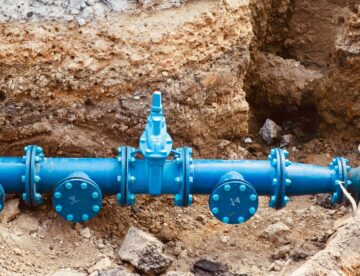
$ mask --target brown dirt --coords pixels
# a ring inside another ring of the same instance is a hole
[[[335,156],[347,156],[353,166],[360,166],[357,150],[360,111],[359,46],[355,0],[345,4],[341,1],[272,1],[201,0],[191,1],[177,8],[134,14],[110,14],[106,19],[79,27],[76,23],[56,22],[10,22],[0,24],[0,147],[1,155],[22,155],[23,145],[36,143],[44,147],[46,156],[115,156],[117,146],[124,144],[136,146],[145,122],[152,90],[163,91],[168,126],[176,146],[185,145],[194,147],[196,158],[265,159],[270,148],[261,141],[258,131],[265,118],[272,118],[288,132],[297,135],[300,142],[289,147],[291,160],[326,165]],[[119,208],[112,197],[106,198],[103,210],[97,218],[82,225],[65,222],[51,212],[50,202],[33,211],[21,205],[22,212],[14,221],[0,223],[0,275],[48,275],[64,267],[89,274],[99,258],[108,257],[114,266],[120,265],[132,270],[130,266],[119,259],[117,251],[129,226],[134,225],[152,233],[166,242],[166,252],[175,258],[170,270],[189,271],[197,259],[206,258],[228,264],[233,272],[254,275],[288,275],[305,264],[301,271],[317,266],[327,241],[338,229],[337,222],[350,214],[349,207],[326,209],[318,205],[314,197],[293,198],[290,204],[280,212],[269,209],[265,198],[261,199],[261,208],[251,221],[237,226],[224,225],[213,218],[208,210],[207,197],[197,197],[192,207],[175,208],[170,197],[153,198],[140,196],[135,207]],[[266,227],[277,222],[284,222],[291,230],[289,237],[290,250],[280,259],[273,256],[281,247],[261,237]],[[358,254],[344,249],[340,263],[336,257],[326,261],[340,273],[359,274]],[[78,232],[85,227],[89,227],[93,236],[89,239],[83,238]],[[243,137],[252,137],[254,142],[248,145],[243,142]],[[310,275],[326,275],[321,271]]]

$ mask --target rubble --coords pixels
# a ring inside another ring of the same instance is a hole
[[[87,227],[84,228],[80,230],[80,235],[85,238],[88,239],[90,239],[92,235],[91,234],[90,229]]]
[[[123,260],[129,262],[138,269],[138,270],[148,274],[155,273],[160,273],[165,271],[169,267],[172,262],[171,258],[163,253],[164,246],[161,242],[151,235],[143,231],[132,226],[130,227],[124,240],[118,252],[119,257]]]
[[[9,222],[15,219],[20,213],[19,205],[20,201],[18,198],[14,198],[16,199],[11,199],[5,202],[5,206],[3,211],[0,214],[0,221],[3,222]]]
[[[259,133],[264,141],[269,144],[273,143],[275,140],[279,138],[282,130],[282,128],[275,123],[275,122],[270,119],[266,119],[265,123],[264,124],[260,130]]]
[[[288,243],[289,243],[289,236],[291,232],[290,228],[285,224],[281,222],[276,222],[278,223],[271,224],[263,231],[262,236],[263,237],[277,245],[282,245]]]

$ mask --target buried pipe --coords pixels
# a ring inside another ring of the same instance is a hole
[[[269,206],[276,209],[284,208],[292,196],[325,193],[332,193],[332,203],[339,203],[345,200],[340,184],[358,199],[360,183],[360,168],[351,170],[348,160],[341,157],[334,158],[328,167],[289,162],[287,151],[282,149],[272,149],[267,160],[199,160],[193,159],[191,148],[185,147],[173,149],[172,140],[167,131],[166,123],[162,111],[161,96],[160,92],[154,92],[151,110],[145,130],[141,137],[138,149],[126,146],[120,147],[116,158],[45,158],[42,148],[36,145],[26,146],[24,157],[0,157],[0,210],[4,208],[5,194],[20,194],[28,206],[36,206],[42,204],[42,195],[47,194],[52,196],[52,201],[55,211],[66,220],[74,222],[86,221],[97,215],[102,207],[102,196],[107,195],[116,195],[119,206],[127,206],[135,204],[137,194],[146,194],[157,196],[164,194],[174,195],[174,206],[190,206],[194,194],[209,194],[209,206],[213,215],[224,223],[235,224],[245,222],[256,213],[258,206],[258,196],[270,195]]]

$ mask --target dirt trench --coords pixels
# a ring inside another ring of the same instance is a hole
[[[279,139],[270,145],[263,142],[258,132],[265,119],[270,118],[283,128],[283,134],[295,136],[294,141],[286,145],[290,152],[291,160],[326,165],[335,156],[346,156],[354,167],[360,165],[356,148],[359,143],[360,119],[360,12],[359,1],[315,1],[285,0],[280,1],[196,0],[183,1],[18,1],[18,8],[10,1],[1,1],[0,14],[0,155],[21,155],[26,144],[39,144],[44,148],[46,156],[114,156],[119,145],[135,146],[145,125],[152,90],[162,90],[168,128],[176,146],[193,146],[196,158],[265,159],[271,147],[284,145]],[[0,227],[0,275],[50,275],[64,268],[83,275],[102,275],[96,265],[105,258],[109,260],[108,267],[124,267],[129,273],[135,269],[119,258],[117,252],[129,227],[133,225],[153,234],[165,243],[165,250],[174,260],[167,273],[189,273],[196,261],[203,258],[226,264],[232,273],[252,275],[305,275],[328,275],[330,270],[338,274],[359,274],[359,254],[343,236],[357,236],[356,221],[338,230],[350,213],[350,208],[329,206],[323,197],[296,197],[283,211],[268,209],[268,198],[263,198],[258,212],[249,223],[236,226],[223,225],[210,215],[206,197],[196,197],[193,206],[185,209],[173,207],[171,197],[151,198],[142,196],[133,208],[120,208],[113,197],[105,198],[104,208],[98,217],[86,224],[70,224],[53,213],[50,201],[33,211],[20,204],[21,214],[10,220],[3,218]],[[285,243],[269,240],[264,234],[268,227],[283,222],[290,230]],[[334,242],[343,254],[331,255],[324,249],[335,234],[341,236]],[[92,237],[86,238],[80,234],[88,226]],[[253,143],[245,143],[244,138],[251,138]]]

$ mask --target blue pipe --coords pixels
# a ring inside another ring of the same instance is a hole
[[[138,149],[124,146],[119,148],[118,156],[114,158],[46,158],[41,147],[35,145],[27,146],[23,157],[0,157],[0,211],[4,206],[5,194],[21,194],[24,201],[30,206],[40,205],[44,194],[51,195],[55,211],[66,220],[76,222],[86,221],[96,216],[102,208],[102,195],[116,195],[118,205],[127,206],[135,204],[137,194],[148,194],[156,196],[164,194],[174,195],[174,205],[179,206],[191,206],[193,194],[209,194],[209,206],[213,215],[226,224],[244,223],[254,215],[258,207],[258,196],[270,195],[269,206],[278,209],[283,208],[289,201],[291,196],[325,193],[332,193],[332,202],[338,203],[344,200],[339,184],[343,184],[348,190],[358,197],[360,184],[360,170],[351,170],[346,159],[340,157],[334,158],[328,167],[289,162],[287,151],[282,149],[272,149],[267,160],[193,160],[191,149],[187,147],[172,149],[172,140],[167,131],[165,119],[162,112],[161,95],[158,91],[153,94],[153,103],[145,130],[140,139]]]

